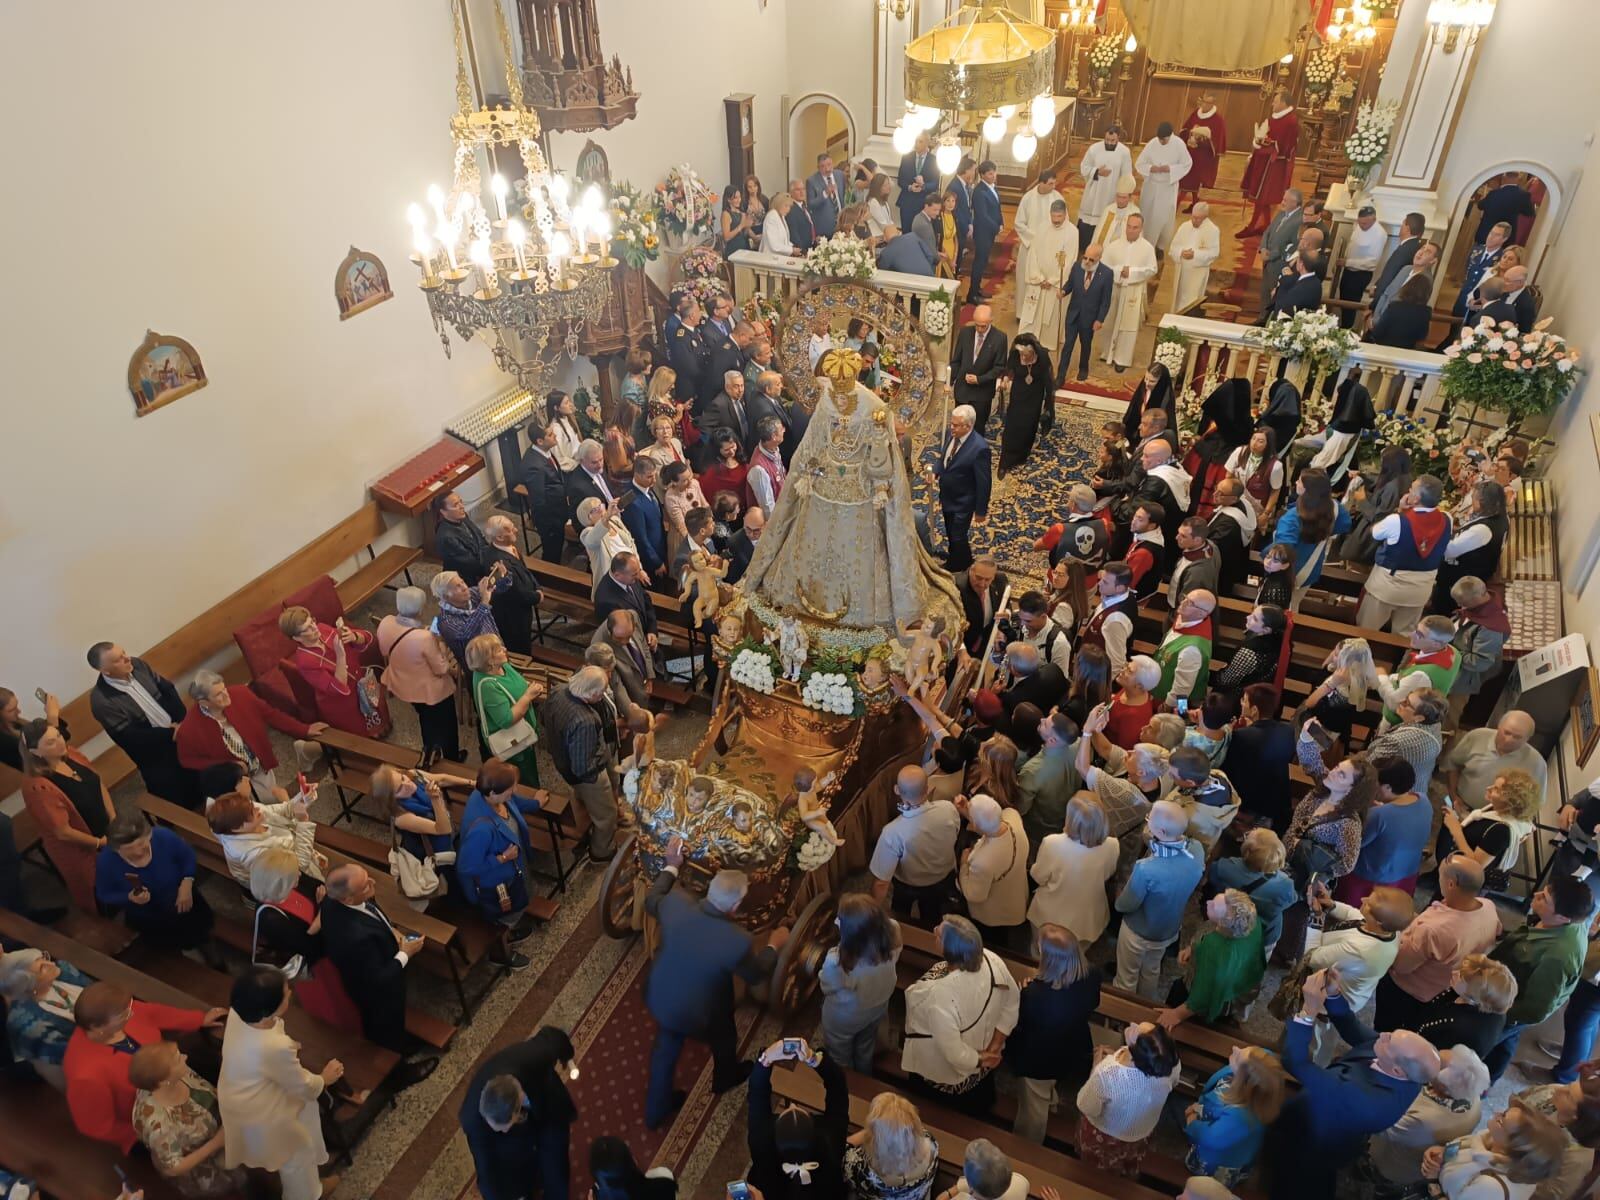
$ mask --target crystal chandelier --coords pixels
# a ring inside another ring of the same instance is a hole
[[[450,119],[455,161],[451,188],[429,187],[426,206],[414,202],[408,210],[423,292],[446,355],[450,356],[450,329],[464,342],[480,335],[491,347],[495,363],[535,395],[545,391],[557,363],[545,354],[555,336],[560,338],[557,354],[576,355],[578,328],[604,311],[615,261],[609,254],[610,216],[598,187],[591,187],[573,204],[568,182],[548,169],[538,143],[541,131],[537,115],[526,106],[513,61],[509,31],[501,1],[494,0],[494,16],[507,70],[508,108],[474,107],[465,61],[466,28],[460,0],[452,0],[458,112]],[[493,211],[486,207],[478,153],[497,147],[519,152],[527,176],[517,184],[516,208],[507,208],[512,189],[498,173],[489,180]]]
[[[1002,140],[1013,117],[1024,114],[1011,143],[1012,157],[1025,162],[1056,123],[1056,107],[1053,89],[1057,37],[1052,30],[1009,12],[1001,0],[969,0],[953,15],[907,45],[905,52],[905,92],[908,108],[894,134],[894,145],[903,154],[911,149],[919,133],[944,122],[947,130],[934,153],[941,172],[954,172],[962,153],[956,132],[966,118],[980,119],[983,138],[992,143]]]

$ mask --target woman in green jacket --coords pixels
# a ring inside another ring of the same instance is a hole
[[[1170,1031],[1192,1016],[1213,1022],[1227,1013],[1231,1004],[1246,999],[1259,988],[1265,969],[1261,924],[1250,896],[1239,889],[1228,889],[1215,895],[1205,906],[1206,915],[1214,926],[1179,954],[1180,963],[1192,969],[1193,977],[1186,995],[1171,996],[1181,1002],[1160,1012],[1158,1022]]]
[[[500,757],[516,766],[525,786],[539,787],[537,755],[537,716],[533,706],[546,695],[544,684],[526,680],[508,661],[508,654],[500,636],[484,634],[472,639],[466,646],[466,663],[473,672],[472,687],[479,718],[482,758]],[[499,747],[505,753],[496,753],[489,743],[491,735],[516,726],[525,719],[533,735],[522,747]]]

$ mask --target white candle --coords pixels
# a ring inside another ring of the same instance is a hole
[[[506,199],[509,189],[507,182],[504,177],[497,173],[491,179],[490,185],[496,201],[499,220],[503,223],[507,218]]]
[[[454,231],[448,223],[441,222],[434,235],[445,251],[451,272],[459,271],[459,265],[455,251],[455,238]]]
[[[493,294],[497,289],[497,277],[494,267],[488,239],[478,239],[472,245],[470,253],[473,262],[479,270],[483,286],[483,291],[487,294]]]
[[[432,266],[432,253],[430,241],[424,232],[419,228],[415,231],[414,246],[420,257],[424,281],[430,281],[434,278]]]
[[[524,246],[527,235],[526,230],[520,221],[512,220],[507,223],[507,236],[511,243],[516,258],[519,275],[527,275]]]

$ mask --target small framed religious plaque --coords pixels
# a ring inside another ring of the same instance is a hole
[[[393,296],[385,266],[375,254],[351,246],[338,268],[335,281],[335,293],[341,321],[365,311]]]
[[[1580,682],[1578,690],[1573,700],[1570,723],[1572,732],[1575,764],[1580,768],[1584,766],[1600,741],[1600,701],[1597,697],[1597,671],[1592,665]]]
[[[148,331],[130,360],[127,377],[127,383],[136,408],[136,416],[141,417],[206,386],[208,381],[198,353],[184,338]]]

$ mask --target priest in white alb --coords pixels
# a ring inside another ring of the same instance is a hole
[[[1220,249],[1219,230],[1209,218],[1209,205],[1202,201],[1194,205],[1188,218],[1181,222],[1173,234],[1167,252],[1167,261],[1175,277],[1171,311],[1181,313],[1206,294],[1211,266],[1218,257]]]
[[[1110,309],[1106,321],[1109,331],[1104,360],[1120,373],[1133,362],[1136,341],[1144,322],[1147,300],[1147,283],[1158,271],[1154,247],[1143,236],[1143,218],[1137,214],[1126,219],[1126,237],[1106,243],[1102,262],[1110,271],[1114,286]]]
[[[1089,145],[1080,164],[1080,173],[1085,183],[1078,220],[1081,245],[1086,245],[1093,239],[1097,223],[1105,209],[1112,204],[1121,179],[1132,174],[1133,166],[1130,151],[1120,142],[1121,128],[1113,124],[1105,131],[1102,141]]]
[[[1036,234],[1048,224],[1053,202],[1062,198],[1056,188],[1056,174],[1053,168],[1046,168],[1040,174],[1035,186],[1023,194],[1018,203],[1014,220],[1014,227],[1018,240],[1016,252],[1016,294],[1020,299],[1024,293],[1028,277],[1028,255]]]
[[[1063,337],[1065,304],[1063,289],[1078,253],[1078,235],[1076,227],[1069,221],[1066,201],[1058,196],[1052,204],[1046,223],[1035,231],[1032,250],[1028,258],[1028,269],[1023,288],[1019,290],[1019,332],[1032,334],[1054,357],[1058,354]]]
[[[1192,157],[1183,140],[1174,136],[1172,123],[1163,121],[1158,125],[1157,136],[1142,149],[1136,163],[1136,170],[1143,179],[1140,195],[1140,209],[1146,223],[1146,237],[1160,254],[1164,252],[1175,221],[1180,184],[1192,167]]]
[[[1108,242],[1125,236],[1125,224],[1128,216],[1141,215],[1141,207],[1132,200],[1137,186],[1134,175],[1128,174],[1118,182],[1113,202],[1101,212],[1094,232],[1094,242],[1104,247]]]

